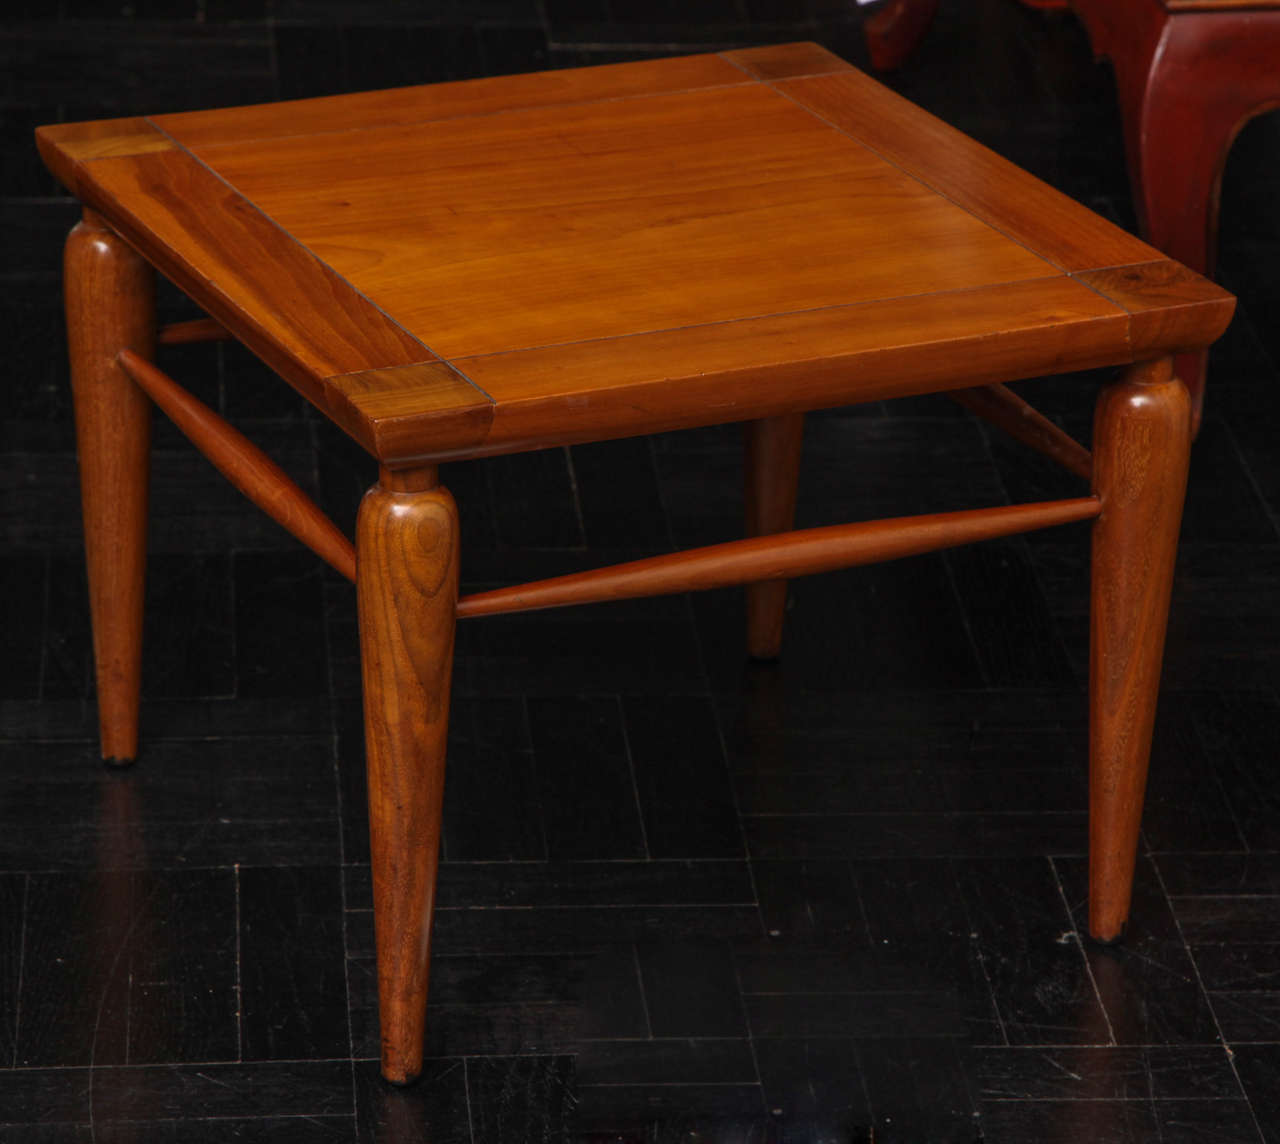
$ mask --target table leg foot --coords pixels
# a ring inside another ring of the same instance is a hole
[[[148,264],[94,214],[89,211],[70,233],[65,248],[65,300],[80,477],[102,757],[109,765],[129,765],[137,756],[147,519],[151,403],[115,362],[117,354],[126,347],[147,358],[153,354],[155,337],[154,274]]]
[[[798,412],[746,423],[745,475],[746,531],[748,536],[770,535],[793,528],[803,439],[804,415]],[[788,587],[786,580],[760,582],[746,585],[748,655],[757,660],[774,660],[780,655]]]
[[[1120,381],[1108,387],[1099,398],[1094,435],[1094,490],[1103,507],[1093,526],[1090,674],[1090,827],[1089,931],[1095,939],[1106,942],[1119,938],[1128,915],[1188,464],[1191,406],[1187,388],[1174,375],[1168,358],[1131,367]]]
[[[430,938],[439,850],[458,575],[458,519],[453,499],[443,487],[398,492],[383,484],[370,489],[361,505],[357,525],[357,589],[364,693],[375,932],[377,949],[382,1075],[393,1084],[410,1084],[421,1072],[427,996]]]

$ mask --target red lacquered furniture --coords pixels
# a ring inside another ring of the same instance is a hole
[[[1095,54],[1113,61],[1132,185],[1142,231],[1153,245],[1202,274],[1213,275],[1221,179],[1228,152],[1240,129],[1253,117],[1280,105],[1280,0],[1020,0],[1033,8],[1073,8],[1087,27]],[[937,11],[937,0],[891,0],[866,23],[865,33],[873,64],[882,70],[899,66],[913,49]],[[1202,350],[1181,356],[1176,367],[1193,393],[1193,425],[1198,428],[1203,406],[1207,352]]]
[[[1143,233],[1158,248],[1203,274],[1213,274],[1221,179],[1230,146],[1247,120],[1280,104],[1280,0],[1070,0],[1088,30],[1095,53],[1113,61],[1123,121],[1131,180]],[[1202,350],[1180,358],[1176,366],[1193,394],[1193,423],[1198,426],[1202,408],[1207,352]]]
[[[750,651],[770,657],[781,642],[785,579],[1073,521],[1092,520],[1090,928],[1098,939],[1116,939],[1127,917],[1190,441],[1191,403],[1170,355],[1207,346],[1227,325],[1231,296],[877,84],[815,44],[794,45],[216,111],[64,125],[38,132],[46,163],[87,208],[66,249],[66,295],[104,757],[126,763],[137,754],[150,403],[154,403],[250,498],[356,585],[362,654],[383,1075],[403,1084],[421,1069],[455,623],[485,614],[746,584]],[[459,518],[438,463],[723,422],[745,422],[747,539],[458,598]],[[791,531],[805,410],[943,391],[1081,476],[1079,497]],[[372,478],[352,544],[259,449],[150,362],[155,343],[237,338],[368,451]],[[1098,366],[1121,367],[1098,403],[1093,456],[1000,383]],[[210,318],[155,330],[153,266],[204,308]]]

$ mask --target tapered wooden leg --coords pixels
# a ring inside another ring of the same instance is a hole
[[[1100,941],[1119,939],[1128,915],[1186,479],[1191,432],[1191,401],[1185,384],[1172,376],[1171,359],[1136,366],[1101,395],[1096,415],[1094,441],[1094,490],[1103,507],[1093,526],[1090,680],[1090,933]]]
[[[65,302],[79,462],[102,756],[109,764],[130,764],[137,755],[146,543],[151,403],[115,362],[118,352],[127,348],[144,357],[152,356],[155,341],[154,274],[146,262],[89,211],[69,235],[65,250]]]
[[[429,948],[439,850],[458,573],[458,520],[452,496],[434,483],[434,473],[407,480],[387,473],[363,498],[357,522],[357,589],[365,710],[372,867],[383,1077],[396,1084],[409,1084],[421,1071],[428,980]]]
[[[746,531],[749,537],[778,533],[793,528],[802,448],[804,415],[798,412],[746,423],[745,476]],[[747,585],[747,643],[749,655],[756,659],[774,659],[780,654],[787,595],[787,581],[777,580]]]

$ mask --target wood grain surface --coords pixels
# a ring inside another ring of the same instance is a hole
[[[120,366],[234,487],[348,580],[355,581],[355,552],[352,543],[286,473],[266,453],[156,367],[126,348],[119,355]]]
[[[1230,301],[1189,276],[1178,280],[1157,252],[871,80],[816,44],[787,44],[725,53],[242,108],[42,129],[41,146],[49,165],[136,248],[381,461],[392,468],[978,385],[1148,356],[1210,342],[1228,321]],[[1145,264],[1145,277],[1111,272]]]
[[[774,581],[864,564],[882,562],[969,543],[1096,517],[1101,509],[1097,497],[1089,496],[1069,500],[1024,504],[834,525],[746,539],[672,553],[537,582],[496,589],[464,597],[457,603],[460,618],[711,589],[756,581]]]
[[[66,240],[64,286],[92,627],[101,752],[105,761],[121,766],[137,759],[146,556],[151,408],[147,398],[119,366],[117,356],[124,348],[149,357],[155,349],[155,275],[145,262],[90,211]]]
[[[1089,930],[1096,939],[1117,940],[1128,916],[1178,538],[1187,477],[1191,432],[1191,401],[1185,385],[1172,375],[1172,361],[1167,358],[1133,367],[1123,378],[1103,391],[1097,407],[1094,437],[1094,490],[1103,507],[1093,526],[1090,674],[1090,872]]]
[[[442,488],[400,493],[375,485],[362,500],[357,523],[357,593],[364,697],[373,891],[383,1076],[396,1083],[410,1083],[421,1071],[432,921],[439,850],[458,576],[458,520],[453,498]]]

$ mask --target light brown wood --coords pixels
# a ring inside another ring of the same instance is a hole
[[[200,156],[233,186],[438,355],[448,359],[883,298],[1044,277],[1056,268],[871,152],[846,139],[768,85],[759,83],[361,132],[360,163],[350,163],[351,139],[335,133],[236,145]],[[857,272],[831,252],[858,250]],[[392,173],[398,194],[389,199],[385,182]],[[767,264],[768,275],[747,272]]]
[[[804,414],[787,414],[776,417],[749,422],[745,426],[745,455],[744,459],[746,530],[748,538],[784,532],[793,528],[803,442]],[[787,582],[783,580],[766,580],[746,586],[747,650],[751,657],[761,660],[773,659],[780,655],[787,596]]]
[[[119,363],[132,380],[145,391],[194,445],[242,494],[343,576],[354,582],[356,575],[355,547],[303,491],[265,452],[153,365],[127,349],[119,354]]]
[[[101,751],[106,762],[124,766],[137,757],[146,546],[151,405],[117,364],[117,354],[126,347],[145,357],[154,352],[154,275],[149,266],[93,213],[88,211],[66,240],[64,285],[92,625]]]
[[[1172,540],[1167,499],[1186,456],[1175,383],[1143,366],[1102,402],[1097,497],[788,533],[799,417],[807,410],[1130,363],[1208,345],[1229,321],[1231,300],[1161,255],[811,44],[794,45],[209,112],[42,128],[38,141],[49,168],[115,231],[86,230],[69,245],[69,298],[96,619],[110,610],[96,637],[115,743],[135,749],[146,400],[115,363],[121,349],[138,375],[252,491],[349,569],[349,554],[255,451],[148,371],[152,319],[140,254],[203,307],[210,320],[168,331],[169,342],[228,331],[374,455],[381,476],[359,512],[355,567],[363,659],[384,1076],[405,1083],[420,1067],[455,617],[743,583],[756,583],[753,649],[776,647],[784,579],[1110,513],[1096,528],[1094,722],[1095,933],[1110,933],[1124,916],[1154,686]],[[436,479],[436,463],[680,428],[755,420],[749,539],[457,600],[457,512]],[[984,390],[983,409],[1083,472],[1082,454],[999,390]]]
[[[1161,259],[1159,252],[916,106],[857,70],[851,72],[780,82],[778,88],[891,163],[935,189],[1001,232],[1067,272]]]
[[[977,415],[997,426],[1024,444],[1050,457],[1066,468],[1087,480],[1092,476],[1092,464],[1089,451],[1023,399],[1003,385],[996,385],[949,391],[948,396]]]
[[[1158,348],[1166,352],[1204,345],[1225,328],[1234,311],[1235,299],[1214,283],[1178,263],[1167,260],[1081,273],[1077,277],[1092,288],[1123,307],[1131,314],[1129,337],[1136,355],[1145,355]]]
[[[756,581],[777,580],[901,558],[1097,516],[1100,504],[1093,496],[1074,499],[870,521],[808,529],[692,549],[546,580],[469,595],[458,601],[457,617],[462,618],[718,588]]]
[[[458,520],[453,499],[443,487],[400,493],[374,486],[362,501],[357,524],[357,589],[364,692],[373,886],[383,1076],[397,1084],[410,1083],[421,1071],[432,918],[438,860],[458,576]]]
[[[1119,307],[1077,281],[1062,277],[947,294],[931,294],[604,340],[598,340],[460,360],[455,366],[496,403],[485,440],[454,451],[441,433],[418,447],[435,459],[494,454],[642,432],[654,432],[728,420],[739,420],[989,383],[1050,370],[1088,368],[1126,359],[1128,317]],[[412,423],[402,421],[397,446],[412,458]]]
[[[1094,436],[1094,490],[1103,507],[1093,526],[1090,680],[1090,933],[1100,941],[1119,939],[1128,915],[1186,479],[1191,435],[1191,403],[1185,384],[1172,376],[1172,362],[1168,358],[1133,367],[1121,381],[1105,389],[1098,402]]]
[[[113,227],[156,267],[312,402],[324,408],[325,390],[320,379],[357,370],[435,360],[434,355],[214,173],[183,150],[169,149],[87,160],[76,167],[74,188],[82,201],[109,216]],[[43,127],[38,134],[46,151],[52,147]],[[120,208],[125,203],[146,206],[140,213]]]
[[[811,44],[791,44],[706,56],[257,107],[42,129],[41,145],[50,167],[219,322],[391,468],[810,409],[1134,360],[1133,325],[1145,355],[1212,338],[1221,315],[1132,288],[1124,305],[1067,276],[1160,260],[1160,255]]]
[[[725,52],[723,58],[732,62],[754,77],[766,81],[839,71],[852,70],[851,65],[822,46],[810,41],[789,44],[771,45]]]
[[[428,362],[414,365],[352,373],[328,379],[330,416],[375,456],[390,462],[419,461],[446,451],[464,456],[486,440],[493,419],[494,401],[452,366],[442,362]],[[424,448],[424,436],[434,447]]]
[[[73,193],[81,194],[79,174],[83,162],[96,159],[174,150],[177,146],[171,138],[156,129],[144,119],[137,117],[66,124],[57,124],[41,127],[36,134],[36,142],[42,158],[53,174]]]
[[[744,72],[716,54],[706,54],[666,59],[453,82],[217,110],[158,115],[152,121],[192,150],[248,141],[406,125],[449,119],[482,117],[533,108],[618,100],[664,92],[682,91],[750,82]]]
[[[203,318],[168,325],[160,329],[157,340],[160,345],[173,345],[232,339],[232,335],[219,323],[212,319]]]

